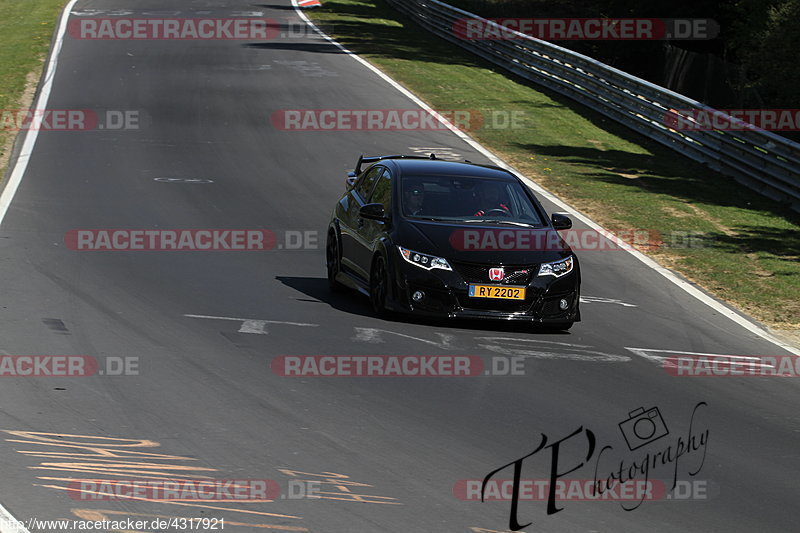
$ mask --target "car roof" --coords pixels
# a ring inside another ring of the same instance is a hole
[[[420,159],[383,159],[379,163],[386,164],[390,162],[399,170],[401,175],[414,176],[437,175],[463,176],[508,179],[516,179],[514,175],[502,168],[471,163],[440,160]]]

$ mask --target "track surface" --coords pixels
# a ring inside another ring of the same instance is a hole
[[[650,501],[628,513],[616,502],[561,501],[563,511],[547,516],[545,502],[522,502],[518,513],[527,531],[796,531],[798,441],[797,382],[783,378],[679,379],[630,348],[737,355],[788,354],[705,306],[625,252],[583,252],[583,321],[567,334],[548,334],[490,324],[437,324],[373,318],[364,297],[329,295],[324,277],[324,248],[262,252],[73,252],[64,246],[64,233],[82,228],[247,228],[318,232],[322,242],[329,215],[358,154],[402,153],[423,147],[484,163],[486,158],[450,132],[284,132],[270,126],[270,113],[285,108],[397,109],[417,107],[378,76],[318,36],[257,41],[91,41],[66,37],[48,108],[140,110],[148,119],[139,131],[41,132],[25,177],[0,228],[0,350],[6,354],[82,354],[97,357],[139,357],[139,375],[56,378],[0,377],[0,430],[78,435],[65,437],[4,433],[0,445],[0,502],[18,519],[176,516],[225,518],[227,530],[350,532],[502,531],[508,527],[509,502],[463,502],[452,494],[457,480],[475,479],[536,449],[542,432],[555,442],[583,426],[597,434],[598,446],[611,445],[600,470],[616,470],[612,456],[637,461],[688,434],[692,409],[700,402],[693,431],[709,430],[706,460],[695,477],[702,450],[680,458],[677,479],[704,482],[710,496],[702,501]],[[209,503],[75,500],[63,489],[71,478],[130,479],[155,471],[236,479],[274,479],[285,488],[292,475],[278,469],[301,472],[294,479],[338,479],[366,484],[324,483],[325,499]],[[462,378],[284,378],[269,370],[276,355],[347,354],[524,356],[525,376]],[[237,16],[250,11],[284,22],[300,20],[288,2],[176,1],[166,9],[161,1],[84,0],[74,8],[85,16],[114,16],[116,8],[140,16]],[[617,425],[639,406],[659,408],[671,434],[637,451],[628,451]],[[559,468],[566,470],[586,459],[586,440],[578,435],[562,447]],[[524,462],[523,478],[546,479],[550,473],[550,450],[544,450]],[[163,456],[108,457],[110,444],[135,444],[143,440],[159,444],[124,448]],[[597,451],[586,466],[565,477],[592,480]],[[650,477],[672,481],[674,464],[651,470]],[[155,182],[158,177],[209,179],[214,183]],[[186,315],[276,321],[256,324]],[[96,454],[68,443],[100,443]],[[346,491],[370,496],[355,503]],[[510,468],[495,477],[510,479]]]

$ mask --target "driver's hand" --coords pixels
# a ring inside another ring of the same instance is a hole
[[[485,216],[486,214],[483,210],[479,210],[473,215],[476,216]]]

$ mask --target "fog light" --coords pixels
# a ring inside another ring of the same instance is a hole
[[[421,301],[424,297],[425,296],[424,292],[417,290],[412,295],[412,299],[416,302],[417,302]]]
[[[569,302],[565,299],[560,299],[559,304],[559,308],[563,311],[567,310],[569,307]]]

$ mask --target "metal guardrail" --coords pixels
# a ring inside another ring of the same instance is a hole
[[[800,212],[800,145],[773,133],[758,129],[731,130],[711,129],[672,129],[668,117],[691,124],[695,118],[685,110],[701,110],[735,124],[740,121],[694,100],[626,73],[583,55],[545,41],[502,27],[491,21],[436,0],[386,0],[390,5],[409,16],[424,28],[511,72],[584,104],[608,117],[721,173],[730,176],[750,188],[795,210]],[[455,24],[463,25],[463,19],[477,20],[484,28],[492,26],[502,35],[514,34],[514,39],[466,40]]]

